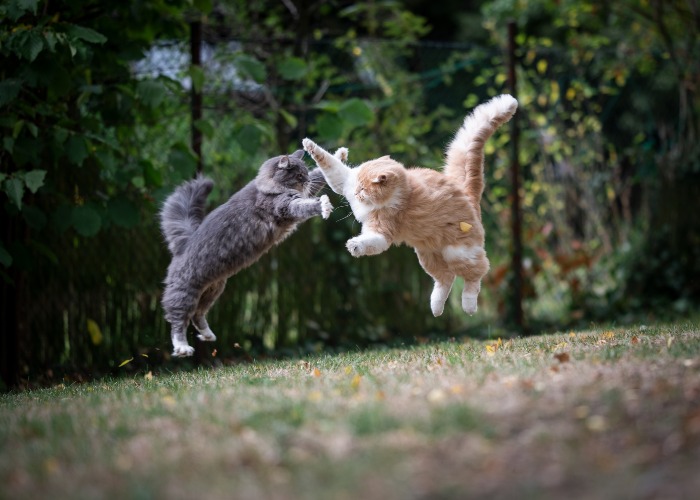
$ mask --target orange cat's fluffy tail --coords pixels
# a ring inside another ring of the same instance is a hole
[[[516,111],[518,104],[517,100],[508,94],[504,94],[496,97],[476,107],[471,114],[466,117],[462,126],[447,149],[444,171],[445,175],[452,177],[459,183],[464,185],[466,193],[474,204],[476,211],[480,214],[480,204],[484,186],[484,146],[486,142],[500,126],[510,120]]]

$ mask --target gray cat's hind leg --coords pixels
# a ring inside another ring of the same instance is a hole
[[[197,309],[192,319],[192,323],[198,332],[197,338],[202,341],[215,341],[216,337],[210,328],[206,319],[206,314],[223,292],[226,284],[226,280],[221,280],[212,284],[204,290],[198,304]]]
[[[165,314],[165,318],[171,325],[171,337],[173,345],[173,356],[178,357],[185,357],[193,355],[195,349],[187,344],[187,328],[191,319],[195,313],[201,292],[192,288],[178,284],[171,284],[166,287],[163,296],[162,303]]]

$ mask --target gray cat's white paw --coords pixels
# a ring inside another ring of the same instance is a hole
[[[321,209],[321,214],[323,219],[328,219],[333,209],[333,207],[327,195],[323,195],[320,197]]]
[[[339,147],[334,154],[335,157],[343,163],[346,163],[348,158],[348,149],[345,147]]]
[[[205,330],[199,331],[197,338],[202,341],[206,341],[211,342],[216,341],[216,337],[214,333],[208,328]]]
[[[172,356],[177,357],[188,357],[194,355],[194,348],[186,344],[179,344],[174,346]]]

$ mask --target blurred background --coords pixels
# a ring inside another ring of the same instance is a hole
[[[700,3],[696,0],[504,0],[380,1],[241,0],[67,1],[10,0],[0,5],[0,366],[4,388],[142,370],[209,364],[447,338],[526,335],[599,323],[649,322],[691,315],[700,298],[700,98]],[[170,338],[158,301],[169,257],[155,218],[161,202],[180,183],[201,171],[216,181],[209,206],[218,205],[253,177],[264,158],[298,149],[307,135],[326,147],[349,146],[351,164],[389,153],[404,164],[440,168],[444,149],[472,107],[503,92],[516,93],[521,105],[515,119],[496,133],[486,147],[486,188],[482,208],[492,269],[485,279],[478,314],[469,318],[459,308],[459,281],[442,318],[432,318],[428,302],[432,284],[409,247],[394,247],[379,257],[352,259],[343,244],[361,228],[342,199],[330,192],[336,210],[328,221],[311,220],[252,267],[232,278],[209,318],[218,342],[198,345],[194,361],[169,361]]]

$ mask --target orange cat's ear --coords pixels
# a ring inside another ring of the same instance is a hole
[[[386,156],[383,156],[377,159],[380,160],[389,160],[391,159],[389,155],[384,155]]]
[[[371,182],[374,184],[383,184],[385,181],[386,183],[387,176],[384,174],[380,174],[380,175],[374,178]]]

